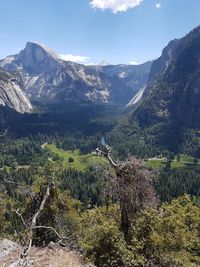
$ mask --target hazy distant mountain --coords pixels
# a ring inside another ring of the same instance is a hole
[[[150,76],[141,103],[131,111],[129,115],[122,122],[119,127],[122,132],[129,132],[129,136],[135,139],[136,128],[140,136],[145,136],[147,143],[165,147],[175,151],[182,149],[188,149],[200,153],[199,139],[200,121],[200,26],[181,39],[172,41],[164,50],[160,58],[153,62],[150,73]]]
[[[0,61],[0,66],[8,71],[16,71],[20,73],[25,86],[26,91],[31,100],[42,103],[55,103],[78,102],[87,101],[95,103],[107,103],[126,104],[132,99],[133,95],[139,91],[145,84],[148,78],[151,63],[149,62],[140,66],[127,65],[107,66],[87,66],[71,62],[67,62],[60,59],[55,53],[45,46],[35,43],[28,42],[24,50],[22,50],[18,55],[10,56]]]
[[[147,62],[139,65],[122,65],[124,64],[116,65],[107,65],[102,67],[102,71],[111,76],[116,76],[122,80],[127,85],[131,87],[133,91],[133,95],[134,95],[142,88],[146,85],[147,82],[149,77],[150,69],[152,64],[152,60]]]
[[[19,77],[10,74],[10,73],[3,71],[5,70],[0,69],[0,108],[3,107],[7,107],[21,113],[30,112],[32,108],[31,104],[28,98],[23,90],[24,89]]]

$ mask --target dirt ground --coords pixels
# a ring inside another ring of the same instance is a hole
[[[52,247],[42,248],[34,247],[31,249],[29,257],[29,265],[27,266],[36,267],[84,267],[84,265],[82,261],[81,256],[64,248],[62,248],[58,246],[54,246]],[[13,251],[3,258],[0,263],[0,267],[18,267],[17,261],[20,259],[21,249],[16,249],[18,250]]]

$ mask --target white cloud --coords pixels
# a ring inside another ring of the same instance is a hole
[[[97,65],[99,64],[92,62],[88,62],[90,63],[85,63],[86,66],[90,66]]]
[[[78,63],[87,64],[90,59],[90,57],[84,56],[75,55],[69,54],[64,55],[66,54],[61,54],[59,55],[60,59],[67,61],[70,61]]]
[[[135,61],[132,61],[128,63],[131,65],[139,65],[139,63]]]
[[[156,3],[155,6],[158,10],[159,9],[161,8],[161,3]]]
[[[143,0],[90,0],[90,4],[92,8],[96,9],[97,8],[103,10],[108,9],[112,10],[112,12],[116,14],[118,12],[126,11],[131,8],[133,8],[139,5],[140,5]]]

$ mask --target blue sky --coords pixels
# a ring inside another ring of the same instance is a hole
[[[140,63],[159,57],[162,50],[170,40],[181,37],[200,24],[200,0],[0,0],[0,58],[13,54],[24,48],[27,41],[32,41],[44,44],[53,49],[56,53],[64,55],[66,59],[70,58],[83,63],[97,63],[104,61],[115,64],[122,63],[136,62]]]

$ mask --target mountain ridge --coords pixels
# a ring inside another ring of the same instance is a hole
[[[160,58],[154,61],[152,65],[148,82],[141,101],[129,113],[118,125],[115,130],[129,136],[130,139],[140,139],[143,147],[152,146],[154,154],[158,154],[161,149],[167,149],[176,153],[180,152],[184,152],[198,156],[200,153],[199,139],[200,125],[200,40],[200,27],[197,27],[181,39],[172,41],[165,47]]]
[[[119,75],[120,71],[119,69],[116,73],[115,69],[124,68],[124,65],[110,66],[110,70],[107,70],[108,66],[87,66],[73,62],[61,60],[52,50],[47,47],[34,42],[27,42],[26,47],[17,54],[12,56],[9,56],[2,60],[0,60],[0,66],[6,70],[6,71],[19,72],[24,83],[27,94],[31,100],[46,103],[59,103],[88,101],[95,103],[114,103],[126,105],[137,91],[145,84],[148,78],[151,63],[142,64],[145,67],[141,67],[141,71],[136,71],[140,66],[126,65],[127,72],[136,73],[132,80],[131,75],[125,78]]]

